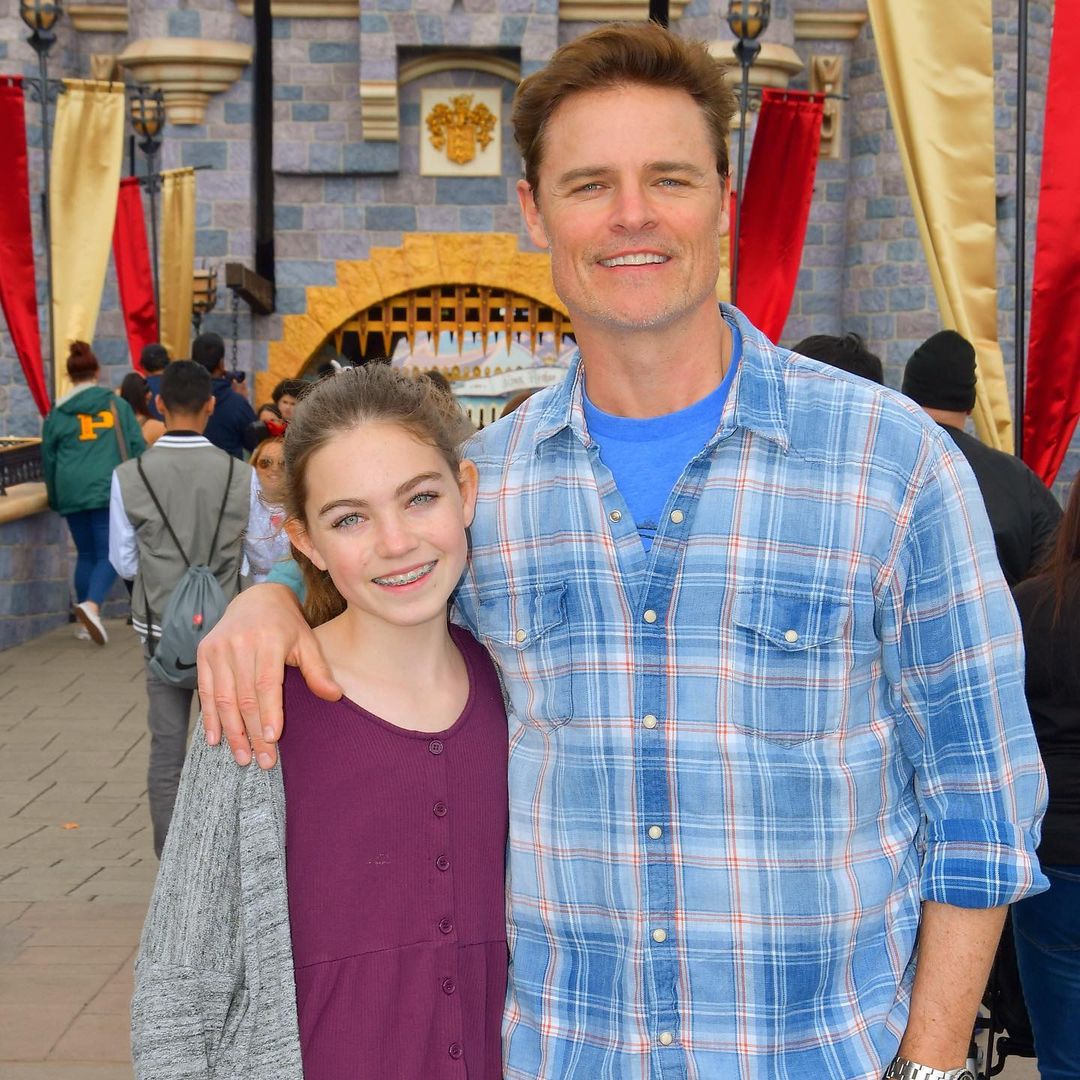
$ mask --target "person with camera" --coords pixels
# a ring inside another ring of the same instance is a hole
[[[223,339],[217,333],[208,332],[198,335],[192,345],[192,360],[202,365],[212,377],[215,406],[205,432],[205,437],[214,445],[237,458],[243,458],[245,450],[245,434],[249,426],[257,421],[255,414],[247,398],[235,390],[234,383],[243,377],[242,373],[227,372],[224,364],[225,350]]]

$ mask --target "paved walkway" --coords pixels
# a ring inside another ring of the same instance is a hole
[[[69,627],[0,654],[0,1080],[132,1080],[127,1038],[131,965],[156,870],[146,800],[147,742],[144,679],[140,645],[129,627],[110,619],[110,643],[105,649],[75,638]],[[1010,1060],[1003,1080],[1036,1080],[1032,1062]]]
[[[68,627],[0,654],[0,1078],[11,1080],[131,1080],[128,1027],[132,959],[156,871],[146,800],[147,737],[141,647],[130,628],[112,619],[107,624],[111,640],[105,649],[75,638]]]

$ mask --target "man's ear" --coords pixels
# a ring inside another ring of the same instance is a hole
[[[471,460],[463,459],[459,467],[458,482],[463,501],[464,521],[466,527],[470,526],[474,520],[478,488],[478,471],[476,466]]]
[[[216,397],[212,394],[209,398],[206,407],[206,414],[208,418],[214,411],[216,404]]]
[[[165,407],[162,396],[159,393],[155,395],[154,400],[157,411],[164,417],[165,412]]]
[[[284,524],[284,528],[292,544],[299,550],[321,571],[327,571],[327,565],[313,544],[302,522],[294,518],[288,518]]]
[[[723,237],[727,235],[730,228],[732,183],[730,175],[721,182],[722,189],[721,196],[722,201],[719,224],[719,236]]]
[[[547,249],[549,245],[540,212],[537,205],[534,190],[526,180],[522,179],[517,182],[516,189],[524,221],[531,240],[538,248]]]

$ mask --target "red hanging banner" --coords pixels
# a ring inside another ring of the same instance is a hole
[[[158,326],[150,258],[148,251],[140,181],[134,177],[121,179],[113,239],[113,256],[117,275],[120,299],[133,367],[139,370],[140,355],[144,346],[158,341]]]
[[[819,149],[824,100],[821,94],[765,89],[747,171],[740,226],[739,293],[734,302],[760,330],[775,342],[779,340],[790,309],[800,264],[812,198]]]
[[[1046,104],[1042,168],[1033,283],[1023,431],[1023,459],[1049,485],[1053,483],[1067,451],[1080,414],[1080,262],[1080,114],[1072,65],[1080,54],[1080,4],[1058,3],[1055,8]]]
[[[37,303],[30,207],[24,97],[21,76],[0,76],[0,176],[4,177],[4,195],[0,200],[0,300],[9,331],[33,400],[42,416],[48,413],[50,406],[43,367]]]

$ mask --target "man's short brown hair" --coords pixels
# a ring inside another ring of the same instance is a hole
[[[633,24],[613,23],[586,34],[558,48],[546,66],[523,80],[515,94],[512,115],[515,140],[524,160],[525,179],[536,193],[546,127],[559,104],[576,93],[633,84],[679,89],[689,94],[702,110],[713,141],[718,173],[725,181],[729,172],[727,141],[731,118],[737,107],[737,98],[725,81],[723,68],[708,52],[704,43],[687,41],[651,22]]]

